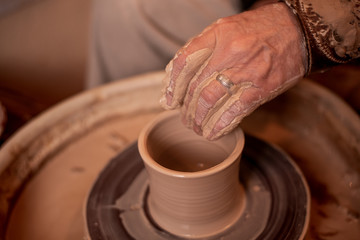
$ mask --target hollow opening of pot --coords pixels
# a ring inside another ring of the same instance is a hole
[[[173,115],[169,118],[163,119],[153,126],[148,135],[146,146],[150,157],[158,164],[168,169],[183,172],[196,172],[205,170],[213,167],[221,163],[232,154],[237,144],[237,139],[235,134],[229,134],[215,141],[208,141],[203,137],[196,134],[192,131],[188,129],[181,123],[179,115]]]

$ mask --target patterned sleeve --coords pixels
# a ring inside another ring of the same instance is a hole
[[[308,72],[323,69],[335,64],[348,62],[360,56],[360,0],[283,0],[293,11],[297,16],[303,28],[307,43],[309,58],[309,67]]]

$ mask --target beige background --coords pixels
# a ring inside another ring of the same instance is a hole
[[[26,96],[33,96],[41,102],[53,103],[63,98],[73,94],[82,89],[84,80],[88,44],[91,0],[32,0],[26,2],[16,9],[0,16],[0,88],[19,91]]]
[[[10,110],[19,109],[23,112],[22,102],[28,102],[29,117],[21,117],[27,119],[51,105],[82,90],[84,86],[87,59],[92,0],[19,0],[25,2],[20,7],[6,14],[0,15],[0,98]],[[323,74],[314,74],[310,77],[331,89],[349,103],[355,110],[360,111],[360,65],[358,60],[355,64],[337,67]],[[19,104],[12,102],[16,99],[21,100]],[[4,93],[12,93],[5,97]],[[12,0],[3,0],[7,2]]]

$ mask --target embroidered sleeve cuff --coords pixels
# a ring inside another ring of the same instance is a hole
[[[323,69],[339,63],[344,63],[352,60],[360,56],[360,5],[357,0],[344,1],[340,0],[281,0],[290,7],[297,16],[303,28],[307,43],[309,60],[309,72]]]

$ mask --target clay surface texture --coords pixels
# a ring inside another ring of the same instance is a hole
[[[234,240],[243,239],[302,239],[307,229],[309,217],[309,205],[310,200],[305,181],[299,170],[284,153],[262,141],[246,134],[246,142],[241,161],[238,181],[242,183],[246,203],[241,215],[234,224],[219,234],[205,238],[212,239]],[[159,226],[154,220],[149,210],[149,178],[144,168],[143,162],[138,151],[136,142],[113,159],[103,171],[95,183],[88,198],[86,209],[87,226],[90,239],[110,239],[117,238],[124,239],[175,240],[180,238]]]
[[[106,240],[110,233],[121,239],[135,239],[122,224],[125,215],[136,214],[142,211],[147,212],[146,207],[133,203],[132,208],[119,209],[115,201],[125,195],[136,177],[144,168],[134,143],[138,138],[140,130],[159,113],[163,111],[159,105],[161,82],[164,77],[164,72],[156,72],[126,79],[84,92],[46,111],[21,129],[2,145],[0,152],[0,238],[10,240],[52,239],[52,240],[101,238]],[[293,196],[283,196],[275,189],[285,189],[292,194],[299,189],[298,184],[290,183],[292,178],[282,178],[288,174],[298,175],[290,171],[282,155],[276,155],[267,144],[259,145],[260,140],[279,146],[295,161],[304,174],[311,191],[311,207],[309,227],[305,237],[306,240],[358,240],[360,236],[359,218],[360,214],[360,166],[360,117],[345,103],[335,95],[312,81],[305,79],[282,95],[259,108],[241,122],[241,127],[244,131],[257,139],[253,141],[247,136],[240,167],[244,191],[248,190],[246,179],[256,177],[263,183],[254,189],[270,192],[277,200],[271,203],[281,202],[294,205],[300,202]],[[280,229],[274,229],[275,221],[281,221],[288,230],[293,222],[283,209],[275,206],[276,212],[272,211],[267,224],[259,239],[263,239],[268,235],[274,237],[269,239],[284,239]],[[95,214],[84,217],[84,204],[86,200]],[[252,200],[247,200],[242,216],[246,216],[247,208]],[[245,165],[250,167],[249,175],[244,175]],[[160,229],[150,225],[154,231],[167,234]],[[297,209],[292,205],[286,209]],[[239,225],[234,224],[230,231]]]
[[[159,226],[172,234],[189,238],[202,238],[216,235],[230,227],[237,221],[243,211],[245,198],[238,177],[240,157],[244,144],[244,134],[240,128],[228,135],[216,141],[209,141],[188,129],[181,123],[179,111],[169,111],[161,114],[153,121],[147,125],[140,134],[138,142],[139,150],[149,176],[149,196],[148,203],[150,215]]]

